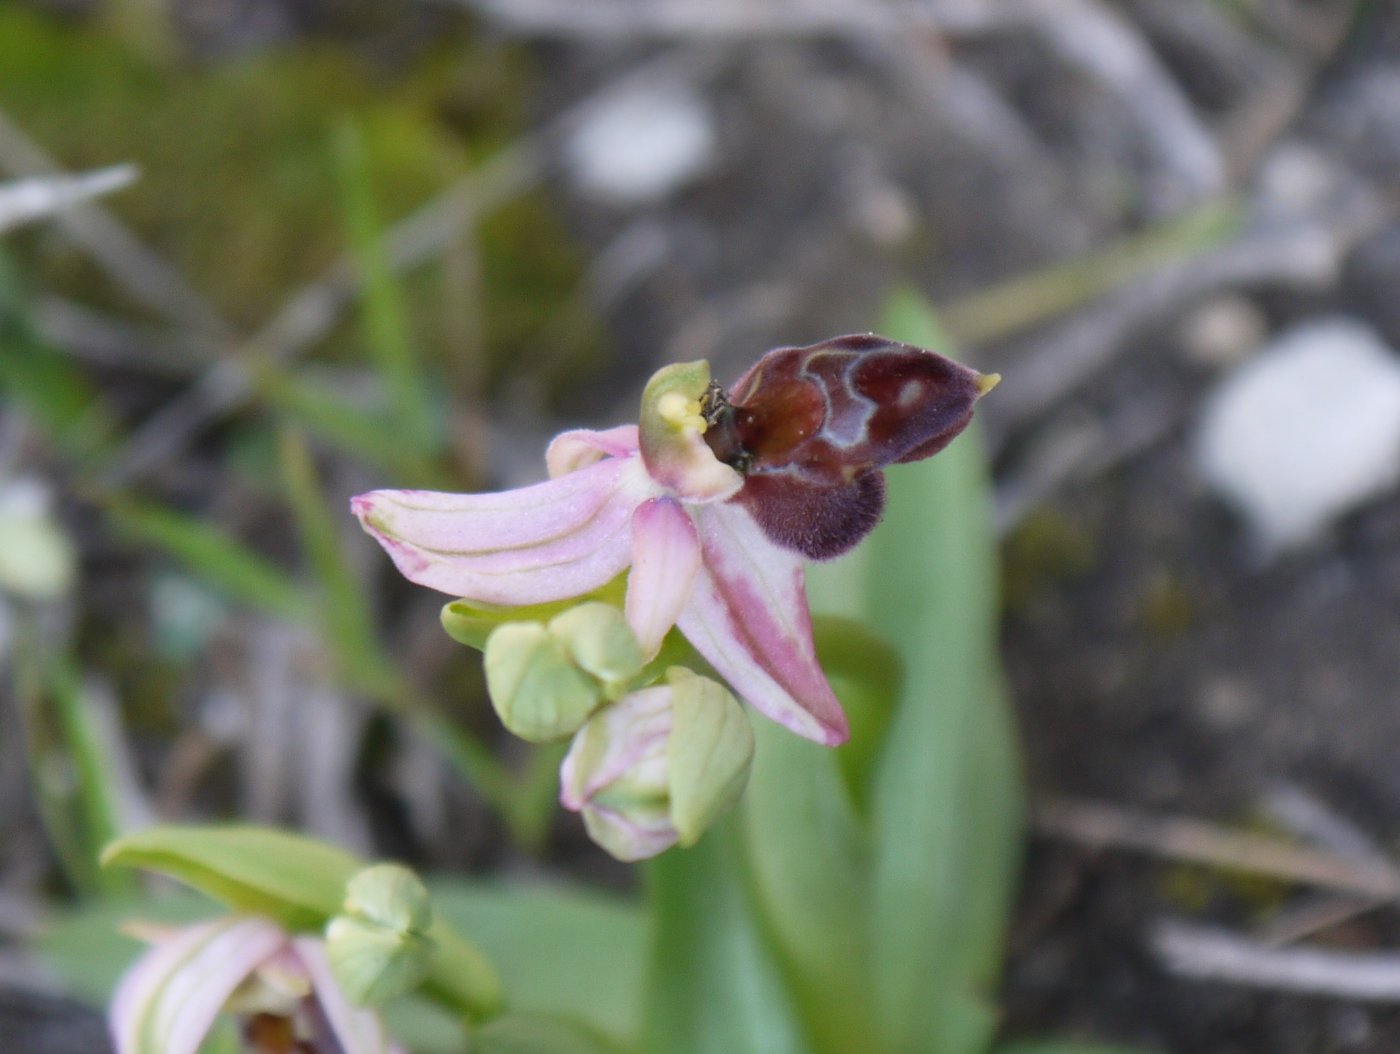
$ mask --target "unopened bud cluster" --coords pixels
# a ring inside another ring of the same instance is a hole
[[[747,779],[753,751],[753,733],[741,706],[725,686],[682,667],[670,667],[657,682],[621,609],[602,602],[588,602],[542,622],[507,622],[495,629],[486,641],[484,663],[492,703],[508,730],[535,743],[574,736],[561,770],[561,802],[582,815],[591,838],[618,859],[630,861],[653,856],[676,844],[691,845],[738,798]]]

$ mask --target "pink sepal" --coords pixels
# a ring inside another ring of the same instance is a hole
[[[423,491],[377,491],[352,499],[352,511],[409,580],[454,596],[488,603],[519,606],[581,596],[609,582],[628,565],[631,554],[631,517],[633,509],[656,492],[638,458],[603,460],[556,479],[525,488],[498,493],[463,495]]]
[[[679,629],[735,691],[759,711],[803,737],[834,747],[849,737],[847,720],[817,661],[800,556],[771,542],[747,512],[733,503],[708,507],[699,521],[703,563],[690,600],[678,618]]]
[[[256,968],[286,945],[285,933],[272,922],[259,918],[232,917],[183,929],[171,939],[150,949],[123,978],[113,998],[108,1019],[117,1054],[195,1054],[230,996]]]

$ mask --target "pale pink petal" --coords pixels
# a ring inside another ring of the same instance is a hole
[[[671,688],[665,684],[637,690],[598,713],[576,734],[560,769],[561,803],[573,812],[582,809],[595,794],[633,769],[657,757],[664,763],[666,741],[671,729]]]
[[[557,478],[588,466],[606,457],[623,458],[637,454],[639,449],[638,430],[637,425],[624,425],[601,431],[581,429],[562,433],[551,442],[546,453],[546,464],[550,478]]]
[[[701,562],[699,537],[690,515],[674,498],[654,498],[639,506],[632,517],[632,569],[629,576],[625,604],[626,619],[648,659],[655,655],[691,593]]]
[[[800,735],[827,745],[838,745],[848,739],[848,726],[840,705],[816,659],[801,557],[770,542],[749,514],[736,504],[706,506],[697,517],[704,563],[689,601],[677,620],[680,630],[736,692],[762,713]]]
[[[254,969],[283,946],[287,938],[279,927],[267,920],[235,917],[186,928],[169,941],[148,951],[119,984],[108,1016],[117,1054],[195,1054],[208,1033],[225,1002]]]
[[[604,460],[554,480],[497,494],[460,495],[423,491],[377,491],[352,499],[352,510],[365,528],[385,548],[401,572],[412,582],[479,602],[519,606],[580,596],[610,581],[628,565],[631,555],[631,516],[634,508],[657,492],[637,458]]]
[[[356,1008],[348,999],[336,981],[325,952],[324,942],[318,938],[300,937],[293,940],[293,947],[312,980],[314,996],[336,1040],[345,1054],[388,1054],[393,1049],[377,1012]]]

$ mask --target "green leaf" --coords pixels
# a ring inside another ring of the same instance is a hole
[[[734,817],[715,828],[695,848],[671,851],[649,862],[646,869],[654,922],[643,1030],[643,1048],[650,1054],[730,1054],[752,1051],[768,1054],[802,1054],[810,1049],[804,1038],[798,1014],[785,988],[778,964],[749,905],[742,883],[741,842]]]
[[[333,846],[276,829],[240,825],[212,826],[159,826],[125,836],[112,843],[102,855],[102,866],[142,868],[172,877],[235,910],[265,915],[292,930],[317,930],[339,910],[347,882],[362,865],[354,856]]]
[[[890,723],[896,711],[902,687],[903,664],[898,652],[860,620],[826,615],[814,616],[814,637],[821,666],[841,702],[850,726],[850,741],[834,754],[855,804],[863,815],[868,808],[873,773]],[[835,606],[822,584],[808,590],[811,606]]]
[[[588,1032],[576,1023],[545,1018],[510,1015],[495,1020],[474,1033],[472,1049],[477,1054],[620,1054],[624,1049]]]
[[[81,835],[81,851],[88,862],[96,860],[101,849],[119,833],[120,826],[116,775],[104,746],[94,710],[94,704],[76,672],[68,662],[59,661],[50,668],[48,693],[60,726],[65,747],[76,778],[75,818]],[[125,877],[102,872],[99,879],[100,888],[107,894],[124,891],[129,884]]]
[[[340,908],[348,880],[363,866],[354,856],[325,843],[267,827],[217,826],[158,827],[123,837],[106,849],[102,865],[144,868],[172,877],[236,910],[268,916],[293,931],[319,931]],[[498,1011],[503,995],[490,962],[437,914],[428,933],[436,948],[424,987],[428,995],[472,1015],[488,1016]]]
[[[562,886],[521,886],[439,879],[428,882],[437,915],[466,932],[491,956],[510,995],[512,1013],[573,1022],[619,1046],[632,1047],[638,1035],[647,943],[647,921],[635,904],[593,892]]]
[[[255,362],[250,366],[260,396],[291,422],[303,427],[341,450],[363,459],[399,481],[412,485],[445,487],[446,483],[426,456],[409,444],[385,412],[349,402],[310,376],[286,370],[273,363]]]
[[[346,560],[336,520],[331,517],[304,435],[289,429],[281,433],[280,451],[284,482],[304,547],[319,585],[320,617],[328,642],[332,645],[344,676],[367,691],[382,696],[394,694],[399,677],[379,644],[366,592]]]
[[[869,615],[876,628],[900,651],[906,664],[905,695],[885,741],[873,789],[872,959],[876,1006],[892,1050],[948,1053],[983,1049],[996,1022],[987,996],[994,990],[1020,850],[1022,815],[1021,779],[1011,720],[997,664],[998,588],[995,541],[990,522],[985,460],[973,429],[941,454],[917,465],[895,467],[888,473],[889,497],[886,519],[867,544]],[[929,346],[943,340],[932,317],[906,300],[894,304],[886,330],[893,338]]]
[[[871,1041],[878,1033],[870,982],[868,837],[834,751],[799,738],[769,721],[758,721],[755,730],[757,752],[741,812],[752,895],[810,1035],[812,1049],[827,1054],[879,1050]]]
[[[135,539],[162,549],[200,578],[230,598],[278,617],[300,620],[310,613],[307,600],[287,573],[223,531],[190,517],[161,506],[124,499],[112,499],[105,506],[118,530]]]
[[[442,429],[421,371],[398,287],[385,252],[374,197],[370,167],[364,144],[356,126],[347,119],[336,131],[335,146],[344,203],[355,259],[363,280],[365,336],[373,362],[383,380],[392,411],[393,427],[401,442],[417,451],[429,451],[441,437]]]

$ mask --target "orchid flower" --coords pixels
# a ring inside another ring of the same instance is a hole
[[[928,351],[867,335],[768,352],[726,395],[704,361],[668,366],[654,375],[644,390],[639,425],[562,433],[546,451],[549,481],[503,493],[467,495],[382,489],[353,499],[351,509],[409,580],[473,602],[516,607],[585,597],[629,569],[624,607],[626,618],[646,657],[654,656],[673,625],[745,701],[803,737],[832,746],[848,738],[846,718],[817,661],[805,591],[803,559],[833,557],[858,542],[878,521],[883,504],[883,466],[930,456],[966,427],[975,403],[996,381]]]
[[[196,1054],[222,1012],[233,1013],[240,1022],[245,1051],[260,1054],[402,1054],[402,1049],[389,1040],[377,1013],[355,1008],[337,983],[321,938],[291,935],[276,923],[260,917],[232,916],[179,929],[149,933],[156,942],[122,979],[111,1003],[109,1022],[117,1054]]]

